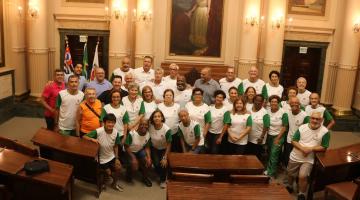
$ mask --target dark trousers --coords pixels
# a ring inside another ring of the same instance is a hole
[[[49,130],[54,130],[55,126],[55,121],[53,117],[45,117],[45,119],[48,131]]]
[[[247,154],[252,155],[256,155],[259,160],[261,161],[265,160],[264,159],[262,155],[264,151],[262,144],[256,144],[249,142],[248,141],[247,148]]]
[[[150,168],[146,167],[146,160],[145,162],[146,157],[146,153],[144,149],[141,150],[135,153],[133,153],[135,156],[138,162],[138,169],[141,171],[143,178],[148,178],[149,169]],[[130,156],[128,152],[125,152],[125,156],[127,161],[126,166],[126,176],[131,180],[135,171],[132,167],[132,159],[131,154]]]
[[[166,181],[167,174],[168,168],[163,168],[160,163],[166,151],[166,149],[160,150],[153,147],[151,149],[151,155],[155,170],[157,174],[158,174],[160,178],[160,182],[162,182]]]
[[[173,134],[172,137],[171,148],[171,152],[176,152],[180,153],[182,152],[182,148],[180,142],[180,138],[178,134]]]
[[[212,154],[219,154],[220,150],[220,144],[216,144],[217,139],[219,138],[220,134],[216,134],[209,132],[208,132],[205,139],[206,144],[207,148],[207,153]]]
[[[283,159],[283,163],[285,166],[286,167],[288,166],[289,158],[291,152],[293,148],[293,145],[291,143],[287,143],[285,140],[284,144]],[[286,138],[285,139],[286,141]]]
[[[235,144],[228,142],[228,149],[227,149],[229,154],[232,155],[244,155],[246,150],[246,145],[241,145]]]

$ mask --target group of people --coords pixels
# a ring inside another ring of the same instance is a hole
[[[165,189],[168,170],[167,158],[170,152],[221,154],[247,154],[256,155],[266,166],[265,174],[275,178],[280,160],[287,169],[288,177],[287,189],[292,192],[294,177],[299,177],[298,198],[304,199],[307,186],[307,178],[311,171],[314,160],[314,152],[325,151],[329,144],[330,135],[329,131],[335,123],[330,113],[320,103],[319,93],[312,93],[306,90],[306,79],[300,76],[296,82],[296,86],[287,88],[286,93],[279,83],[280,73],[272,70],[269,75],[270,82],[266,83],[258,77],[258,68],[250,67],[248,79],[237,78],[233,66],[227,69],[226,76],[218,82],[211,78],[211,68],[201,69],[201,78],[196,81],[193,87],[187,84],[185,77],[178,74],[179,66],[173,63],[169,67],[169,75],[165,77],[163,68],[152,69],[152,57],[145,56],[143,67],[134,69],[130,67],[130,58],[124,58],[121,67],[114,70],[109,81],[105,79],[104,69],[97,67],[94,81],[88,82],[81,75],[82,64],[75,65],[73,74],[66,75],[60,70],[55,70],[54,79],[45,86],[41,101],[45,108],[45,117],[48,129],[67,135],[78,136],[99,143],[100,147],[99,158],[100,166],[108,176],[113,176],[113,188],[123,190],[116,182],[122,163],[126,168],[126,180],[131,181],[136,172],[140,169],[144,184],[149,187],[153,185],[148,176],[149,171],[153,166],[160,179],[160,187]]]

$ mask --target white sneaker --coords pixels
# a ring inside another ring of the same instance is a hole
[[[165,189],[167,184],[166,181],[160,183],[160,188]]]
[[[268,175],[268,173],[266,169],[263,173],[263,175]]]

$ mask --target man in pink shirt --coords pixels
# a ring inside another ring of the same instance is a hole
[[[54,72],[54,81],[49,84],[46,84],[43,91],[41,98],[41,102],[45,110],[44,114],[48,130],[54,130],[55,125],[54,114],[56,112],[55,105],[58,94],[61,90],[65,89],[64,76],[64,72],[60,69],[56,69]]]

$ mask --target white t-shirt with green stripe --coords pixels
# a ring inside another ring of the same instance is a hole
[[[158,107],[156,103],[154,102],[156,101],[152,101],[149,103],[145,101],[143,101],[144,107],[146,112],[145,113],[144,117],[147,121],[149,119],[151,115],[157,108]]]
[[[143,99],[141,97],[137,97],[135,101],[133,102],[130,101],[128,96],[126,96],[122,98],[122,102],[126,109],[128,113],[130,121],[130,123],[136,119],[140,114],[145,114],[145,108],[143,103]]]
[[[199,123],[193,120],[191,120],[189,126],[184,126],[182,122],[180,122],[178,132],[179,136],[184,139],[184,140],[186,144],[191,146],[194,144],[195,140],[195,139],[200,137],[200,140],[198,146],[203,146],[204,144],[204,137],[200,130],[200,126]]]
[[[167,106],[163,103],[161,103],[158,105],[158,109],[161,110],[164,115],[165,119],[165,124],[172,130],[172,134],[176,134],[178,130],[179,120],[178,114],[180,110],[180,105],[176,103],[175,103],[171,106]]]
[[[85,135],[91,138],[97,139],[100,146],[99,155],[100,160],[100,164],[104,164],[110,161],[115,158],[115,154],[114,149],[115,145],[117,145],[121,143],[120,136],[115,128],[112,132],[111,134],[106,133],[104,127],[101,127]]]
[[[247,128],[245,127],[251,127],[252,125],[252,120],[251,115],[250,113],[242,114],[233,114],[233,112],[227,111],[224,116],[224,124],[227,124],[229,127],[229,131],[234,134],[238,136]],[[235,144],[242,145],[246,145],[248,142],[248,134],[240,140],[234,143],[228,137],[228,142]]]
[[[306,89],[303,93],[299,93],[298,92],[297,97],[299,100],[301,105],[304,107],[308,105],[309,105],[310,100],[309,98],[311,94],[311,92],[307,90]]]
[[[129,118],[128,112],[127,112],[125,107],[121,105],[117,108],[112,107],[112,105],[110,104],[108,104],[103,107],[101,115],[101,120],[103,120],[103,119],[106,115],[111,113],[115,115],[116,119],[115,129],[119,132],[120,136],[124,135],[124,124],[129,124],[130,119]]]
[[[150,125],[149,130],[151,141],[151,145],[155,148],[159,150],[162,150],[166,148],[167,147],[167,143],[171,143],[172,141],[172,133],[170,128],[164,123],[160,129],[156,129],[153,125]]]
[[[216,108],[215,105],[211,105],[210,107],[211,117],[212,119],[211,124],[209,129],[209,133],[210,132],[214,134],[219,134],[221,133],[224,126],[223,120],[224,122],[224,116],[225,112],[229,111],[227,107],[224,105],[220,108]]]
[[[77,94],[73,95],[69,93],[67,89],[60,91],[57,97],[56,102],[56,108],[59,108],[59,119],[58,124],[59,122],[59,128],[62,130],[74,130],[76,127],[76,117],[77,111],[81,102],[83,101],[84,97],[84,93],[78,90]]]
[[[143,149],[146,146],[150,144],[150,136],[149,132],[146,132],[146,134],[144,136],[140,135],[137,131],[133,130],[131,130],[128,134],[125,141],[125,145],[129,146],[131,152],[136,153]]]
[[[251,111],[252,125],[252,127],[251,132],[250,132],[248,141],[254,144],[257,144],[257,141],[261,136],[264,128],[269,128],[270,126],[270,118],[266,110],[262,107],[259,111],[255,112],[256,111]],[[266,140],[266,134],[264,135],[263,144],[265,144]]]
[[[295,115],[290,111],[291,112],[286,112],[288,116],[289,124],[289,128],[287,136],[287,143],[291,143],[291,141],[295,133],[301,125],[307,123],[306,116],[307,116],[305,112],[301,110],[297,115]]]
[[[270,96],[275,95],[279,96],[281,99],[284,90],[283,86],[279,84],[277,87],[274,87],[272,86],[268,83],[266,83],[263,88],[261,94],[265,97],[263,98],[268,99]]]
[[[281,108],[279,108],[278,111],[274,112],[274,113],[269,110],[268,109],[268,113],[270,117],[270,126],[268,134],[273,136],[277,136],[280,132],[281,128],[284,126],[288,126],[288,116],[286,112]]]
[[[188,102],[185,106],[186,109],[189,113],[190,119],[195,121],[199,123],[200,125],[201,132],[202,134],[206,123],[211,123],[212,119],[211,118],[211,114],[210,109],[208,105],[204,103],[203,104],[199,106],[196,106],[192,103],[194,102]]]
[[[308,117],[312,115],[311,114],[314,112],[318,112],[322,114],[321,115],[324,119],[322,123],[323,124],[324,122],[328,122],[332,120],[333,120],[333,118],[329,111],[323,106],[321,105],[317,105],[316,108],[312,108],[312,107],[313,106],[310,105],[306,106],[305,111]]]
[[[254,87],[256,91],[256,94],[261,94],[263,87],[265,84],[264,80],[258,79],[254,82],[252,82],[248,79],[244,79],[239,85],[238,87],[238,91],[239,95],[243,95],[248,87]]]

